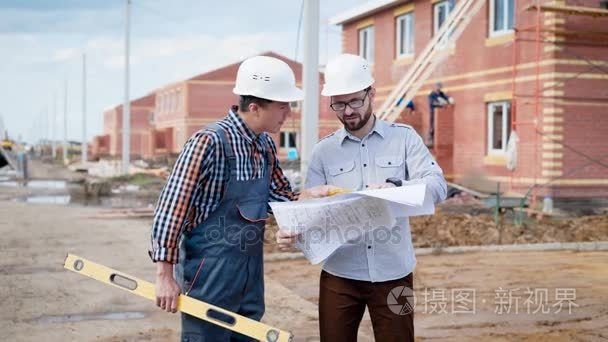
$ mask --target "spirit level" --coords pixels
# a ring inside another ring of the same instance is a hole
[[[177,306],[178,310],[201,319],[261,341],[272,342],[290,342],[293,336],[290,332],[277,329],[265,324],[237,314],[202,301],[181,294],[178,299]],[[74,255],[68,254],[63,265],[67,269],[95,279],[101,282],[127,291],[155,302],[156,301],[155,288],[153,284]],[[219,315],[227,318],[226,320],[215,318]]]

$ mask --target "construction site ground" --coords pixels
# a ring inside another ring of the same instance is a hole
[[[155,267],[147,255],[151,217],[129,218],[111,215],[112,209],[77,204],[59,205],[22,202],[16,199],[26,196],[55,194],[58,189],[41,189],[16,186],[0,186],[0,284],[0,299],[4,308],[0,314],[0,330],[5,341],[156,341],[179,340],[179,314],[168,314],[155,307],[152,302],[63,269],[63,260],[69,252],[153,282]],[[429,255],[419,256],[415,275],[416,307],[415,322],[417,341],[591,341],[608,340],[608,251],[531,251],[527,252],[495,252]],[[540,222],[517,226],[507,222],[500,229],[494,228],[492,215],[463,213],[457,203],[451,207],[442,207],[434,218],[416,218],[411,224],[416,247],[488,244],[496,244],[501,230],[502,243],[569,241],[608,241],[608,217],[601,215],[556,219],[545,218]],[[279,261],[267,261],[265,265],[266,293],[266,313],[262,321],[294,333],[297,341],[318,341],[317,301],[320,267],[302,259]],[[360,328],[359,341],[373,341],[371,322],[367,313]],[[465,290],[473,292],[474,306],[469,302],[465,310],[460,306],[463,302],[451,297]],[[527,290],[536,291],[535,302],[530,304]],[[560,303],[557,299],[567,293],[571,300]],[[511,295],[511,308],[505,305],[506,292]],[[267,245],[268,255],[277,252],[273,245]],[[68,175],[54,170],[54,179]],[[547,295],[543,306],[542,294],[545,290]]]

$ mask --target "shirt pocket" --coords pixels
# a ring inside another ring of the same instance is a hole
[[[354,190],[358,190],[360,187],[360,177],[356,168],[354,161],[346,161],[336,164],[334,164],[328,167],[328,171],[330,178],[329,184],[339,187]]]
[[[401,179],[404,179],[405,173],[404,158],[401,156],[379,156],[375,158],[376,170],[376,182],[380,183],[384,183],[387,178],[393,177]]]

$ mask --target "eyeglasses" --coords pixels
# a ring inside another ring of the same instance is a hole
[[[356,109],[362,107],[369,92],[369,90],[366,90],[365,94],[363,98],[364,99],[355,99],[348,102],[337,102],[330,104],[331,109],[335,111],[343,111],[347,108],[345,107],[348,106],[352,109]]]

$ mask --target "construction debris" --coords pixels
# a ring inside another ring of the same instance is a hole
[[[493,215],[481,211],[486,209],[481,208],[478,215],[452,213],[445,213],[443,207],[432,216],[410,217],[410,222],[414,246],[418,248],[429,247],[433,248],[451,246],[474,246],[499,244],[499,237],[502,233],[500,244],[523,244],[534,243],[569,242],[608,241],[608,215],[585,216],[576,218],[550,219],[546,217],[539,221],[531,220],[519,226],[511,222],[505,222],[499,226],[495,225]],[[275,235],[278,228],[272,218],[266,226],[265,252],[271,253],[279,251],[275,241]]]
[[[492,215],[448,214],[439,212],[432,216],[410,218],[414,247],[462,246],[487,245],[498,243],[500,231],[502,230],[502,244],[540,243],[549,242],[569,242],[602,241],[608,240],[608,217],[604,215],[589,216],[559,220],[544,219],[540,221],[531,221],[519,226],[512,223],[504,223],[500,226],[496,226]]]

